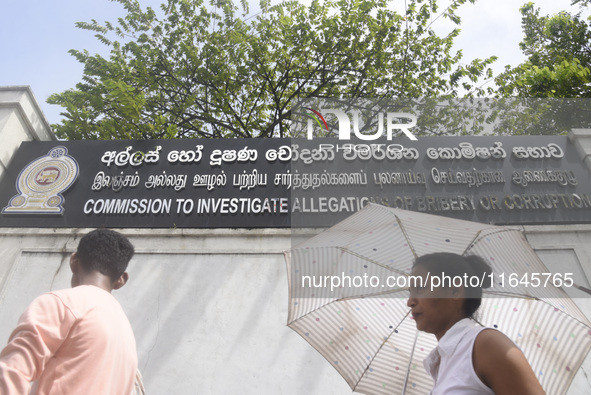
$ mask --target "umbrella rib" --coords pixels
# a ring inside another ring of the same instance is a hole
[[[573,286],[578,289],[590,295],[591,295],[591,289],[588,288],[574,283]]]
[[[391,267],[369,258],[365,256],[350,250],[344,247],[337,247],[343,252],[348,253],[361,259],[386,269],[392,272],[403,275],[407,275],[409,274],[401,270],[395,269]]]
[[[418,341],[419,331],[417,331],[419,330],[415,331],[415,336],[409,359],[409,360],[406,372],[405,379],[402,391],[402,395],[405,395],[406,393],[407,386],[411,368],[412,364],[412,361],[416,347],[417,339]]]
[[[339,302],[357,299],[362,299],[374,297],[381,297],[385,295],[398,293],[399,292],[408,291],[408,288],[397,288],[373,294],[364,294],[360,295],[337,298],[306,313],[289,322],[288,321],[288,326],[298,321],[319,310],[331,304]]]
[[[465,255],[480,239],[480,235],[482,231],[483,230],[479,230],[475,235],[471,242],[469,244],[461,255]]]
[[[472,241],[464,251],[462,255],[465,255],[475,244],[479,242],[482,238],[490,236],[494,234],[505,232],[514,231],[522,232],[518,229],[510,228],[503,228],[494,231],[483,236],[481,236],[482,230],[479,230],[475,235]]]
[[[360,382],[366,374],[370,367],[372,362],[379,353],[380,351],[388,341],[392,335],[394,333],[395,333],[402,323],[408,316],[410,314],[411,310],[410,309],[407,313],[401,320],[395,328],[393,328],[389,335],[384,339],[379,347],[373,355],[370,362],[367,365],[364,371],[360,376],[358,380],[355,384],[353,388],[353,392],[356,389]],[[412,356],[411,354],[411,358],[412,360]],[[416,342],[416,337],[415,340]]]
[[[400,229],[403,234],[406,241],[415,259],[418,258],[418,254],[417,254],[411,241],[407,233],[405,228],[397,215],[393,214],[398,224]]]

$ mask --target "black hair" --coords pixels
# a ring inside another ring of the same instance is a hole
[[[112,281],[116,281],[126,270],[129,262],[134,254],[134,247],[125,236],[115,231],[106,229],[96,229],[85,235],[80,241],[76,253],[82,267],[87,271],[97,271],[104,275],[109,276]]]
[[[481,305],[482,295],[483,288],[487,288],[490,283],[486,278],[493,272],[490,266],[482,257],[475,255],[462,256],[457,254],[441,252],[424,255],[415,260],[413,267],[420,266],[428,270],[431,276],[440,276],[444,273],[451,278],[458,276],[464,278],[465,275],[478,277],[479,280],[484,279],[474,286],[475,282],[468,281],[465,285],[465,300],[463,304],[463,314],[465,318],[472,318],[474,314]]]

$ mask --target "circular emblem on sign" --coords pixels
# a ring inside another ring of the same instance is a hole
[[[12,199],[10,203],[11,203],[11,205],[16,207],[21,206],[25,203],[25,198],[22,196],[17,196]]]
[[[2,208],[2,214],[63,214],[64,208],[64,198],[62,194],[76,181],[79,173],[79,166],[75,159],[69,155],[66,147],[58,146],[50,150],[47,155],[42,156],[31,162],[21,170],[16,183],[18,194],[11,199],[8,206]]]
[[[61,204],[62,200],[61,198],[57,196],[52,196],[54,197],[49,198],[47,202],[47,205],[50,207],[57,207]]]
[[[49,151],[48,156],[55,159],[55,158],[59,158],[66,155],[67,154],[67,150],[65,147],[59,146],[60,147],[56,147]]]
[[[36,185],[44,186],[51,185],[59,179],[61,173],[59,167],[49,166],[42,169],[36,174],[35,181]]]

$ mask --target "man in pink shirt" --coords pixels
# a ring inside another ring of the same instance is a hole
[[[71,289],[49,292],[35,299],[24,312],[10,337],[8,344],[0,354],[0,395],[30,394],[43,395],[127,395],[133,392],[137,366],[137,356],[135,338],[130,324],[120,305],[110,292],[121,287],[128,281],[127,266],[134,253],[134,248],[127,238],[117,232],[98,228],[84,236],[80,241],[77,251],[71,255],[70,264],[72,272]]]

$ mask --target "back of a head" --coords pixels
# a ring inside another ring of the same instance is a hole
[[[97,271],[104,275],[108,276],[114,281],[118,279],[126,270],[129,262],[134,254],[134,247],[125,236],[115,231],[106,229],[96,229],[86,235],[80,240],[77,251],[77,255],[83,268],[87,271]]]

